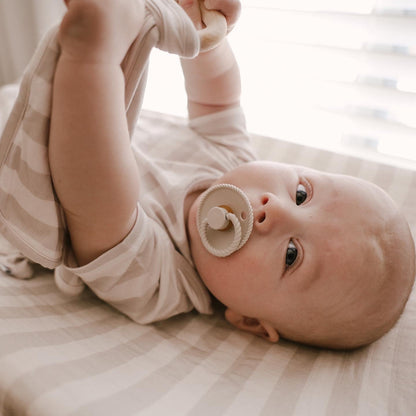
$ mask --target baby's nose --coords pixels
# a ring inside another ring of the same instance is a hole
[[[287,201],[282,198],[278,198],[275,194],[267,193],[261,196],[261,203],[260,207],[256,209],[254,213],[255,227],[261,232],[268,232],[275,227],[279,227],[280,232],[284,230],[282,229],[292,227],[296,221],[294,206],[292,206],[291,201]]]

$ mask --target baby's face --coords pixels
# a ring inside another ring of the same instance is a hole
[[[383,247],[379,244],[376,231],[383,227],[384,217],[396,208],[380,189],[369,183],[346,176],[324,173],[301,167],[270,162],[254,162],[242,166],[226,174],[215,183],[229,183],[237,186],[245,192],[251,202],[254,213],[253,231],[248,241],[240,250],[225,258],[219,258],[208,253],[201,243],[196,226],[196,212],[200,198],[191,207],[188,224],[192,254],[201,277],[212,294],[230,309],[248,317],[265,320],[285,334],[285,329],[302,321],[306,331],[308,321],[342,310],[359,313],[361,297],[363,305],[370,296],[376,296],[377,288],[383,285],[376,279],[382,279],[384,263]],[[371,250],[374,255],[366,257],[367,250]]]

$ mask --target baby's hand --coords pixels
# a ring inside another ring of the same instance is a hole
[[[228,33],[232,30],[238,20],[240,16],[241,10],[241,5],[240,0],[204,0],[205,7],[209,10],[217,10],[221,12],[225,16],[227,23]]]
[[[231,31],[235,25],[240,15],[241,11],[241,5],[240,0],[205,0],[204,4],[207,10],[215,10],[221,12],[225,16],[227,23],[227,34]],[[204,28],[204,25],[202,21],[200,8],[199,4],[199,0],[178,0],[178,2],[181,6],[186,12],[193,22],[196,28],[199,30]]]

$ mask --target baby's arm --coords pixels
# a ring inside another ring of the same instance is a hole
[[[143,5],[135,0],[67,0],[68,10],[61,25],[60,34],[61,53],[54,78],[52,111],[49,150],[49,160],[55,189],[64,211],[73,249],[80,266],[87,263],[115,245],[125,237],[135,222],[139,185],[136,162],[131,150],[124,101],[124,79],[120,63],[142,24],[144,12]]]
[[[216,48],[201,54],[192,60],[186,59],[181,60],[188,100],[188,109],[190,118],[201,116],[239,105],[241,90],[241,86],[239,68],[228,41],[224,39]],[[238,18],[241,7],[239,0],[206,0],[205,4],[207,8],[218,10],[225,15],[230,31]],[[197,0],[179,0],[180,4],[188,14],[198,30],[202,27],[201,18]]]

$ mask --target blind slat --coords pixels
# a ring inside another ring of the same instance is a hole
[[[352,0],[348,1],[340,0],[294,0],[290,1],[286,0],[245,0],[246,7],[256,7],[271,10],[277,9],[284,10],[318,12],[325,12],[349,14],[360,14],[387,15],[408,17],[416,15],[416,6],[414,0]]]
[[[416,160],[416,44],[416,0],[282,0],[247,0],[238,31],[237,53],[243,70],[243,88],[248,89],[244,94],[243,105],[249,107],[248,113],[249,127],[257,132],[318,147],[349,151],[360,149],[364,154],[389,152],[393,156]],[[245,84],[246,79],[255,79],[255,85]]]
[[[345,49],[371,51],[393,54],[411,55],[416,56],[416,18],[401,19],[396,17],[384,17],[367,15],[361,16],[338,14],[312,13],[272,10],[266,14],[263,10],[255,8],[249,12],[244,20],[244,28],[245,38],[250,39],[253,35],[257,39],[269,42],[283,42],[334,47]],[[256,33],[251,29],[256,26]]]

